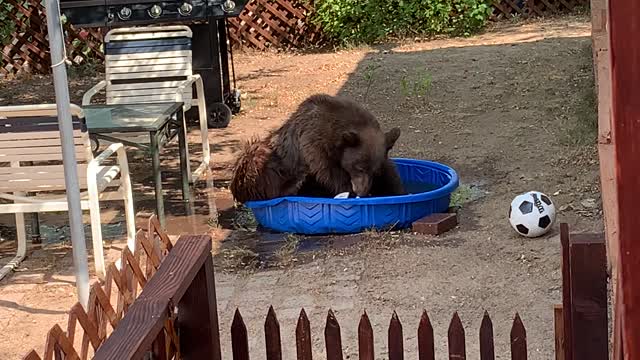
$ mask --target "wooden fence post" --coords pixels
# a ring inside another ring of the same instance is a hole
[[[571,318],[572,314],[571,293],[570,258],[570,239],[568,224],[564,223],[560,223],[560,234],[562,250],[562,300],[563,298],[562,306],[564,337],[564,345],[563,350],[564,354],[563,358],[566,360],[573,360],[572,348],[573,346],[572,337],[572,323]]]
[[[570,239],[571,314],[572,346],[573,360],[608,360],[608,355],[607,284],[605,240],[603,234],[571,234]]]
[[[180,332],[181,354],[184,359],[204,359],[221,360],[221,355],[216,292],[215,287],[215,279],[212,256],[210,253],[201,268],[180,302],[178,317]]]
[[[637,42],[628,42],[629,34],[637,30],[640,13],[640,2],[632,0],[611,0],[609,4],[609,54],[611,74],[611,111],[616,172],[618,247],[618,279],[620,292],[615,295],[622,298],[616,307],[616,319],[623,319],[615,328],[621,327],[618,342],[614,347],[618,355],[628,359],[640,359],[640,343],[637,336],[637,328],[640,321],[640,279],[637,275],[640,268],[640,244],[638,240],[638,220],[637,211],[640,200],[640,174],[638,163],[640,152],[638,144],[640,104],[637,100],[640,93],[640,70],[637,65],[640,61],[640,48]]]

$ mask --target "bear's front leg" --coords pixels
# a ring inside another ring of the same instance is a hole
[[[391,159],[387,159],[384,163],[379,173],[373,179],[371,191],[371,196],[388,196],[405,195],[406,193],[401,179],[396,168],[395,164]]]
[[[329,168],[325,168],[318,172],[313,175],[316,181],[324,190],[329,193],[331,197],[344,192],[349,192],[351,195],[353,192],[350,177],[345,171],[341,169]]]

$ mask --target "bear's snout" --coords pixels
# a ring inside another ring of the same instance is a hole
[[[351,178],[352,190],[356,195],[361,197],[366,196],[369,194],[371,188],[372,178],[366,174],[362,174],[354,177],[353,175]]]

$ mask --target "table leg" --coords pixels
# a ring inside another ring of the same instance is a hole
[[[32,235],[31,233],[32,239],[32,244],[40,244],[42,243],[42,239],[39,224],[39,214],[37,213],[32,213]]]
[[[151,144],[150,149],[152,159],[152,163],[154,178],[155,187],[156,207],[156,212],[160,223],[163,228],[165,227],[165,221],[164,206],[162,188],[162,182],[160,166],[159,148],[158,133],[156,132],[151,132],[150,135]]]
[[[182,186],[182,190],[183,200],[186,202],[190,201],[190,197],[189,176],[190,178],[189,170],[187,154],[187,145],[185,133],[186,126],[184,118],[184,113],[182,109],[176,113],[177,118],[177,122],[180,127],[178,133],[179,142],[180,162],[181,172]]]

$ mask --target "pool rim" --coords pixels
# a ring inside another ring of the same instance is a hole
[[[432,161],[407,158],[391,158],[396,164],[417,165],[424,167],[428,167],[437,171],[447,174],[450,178],[448,182],[439,188],[429,191],[415,194],[379,197],[356,198],[342,199],[299,196],[294,196],[280,197],[268,200],[252,201],[245,202],[244,205],[251,209],[255,209],[276,206],[286,201],[293,203],[306,203],[349,206],[396,204],[432,201],[449,195],[459,186],[459,177],[456,171],[452,168],[444,164]]]

